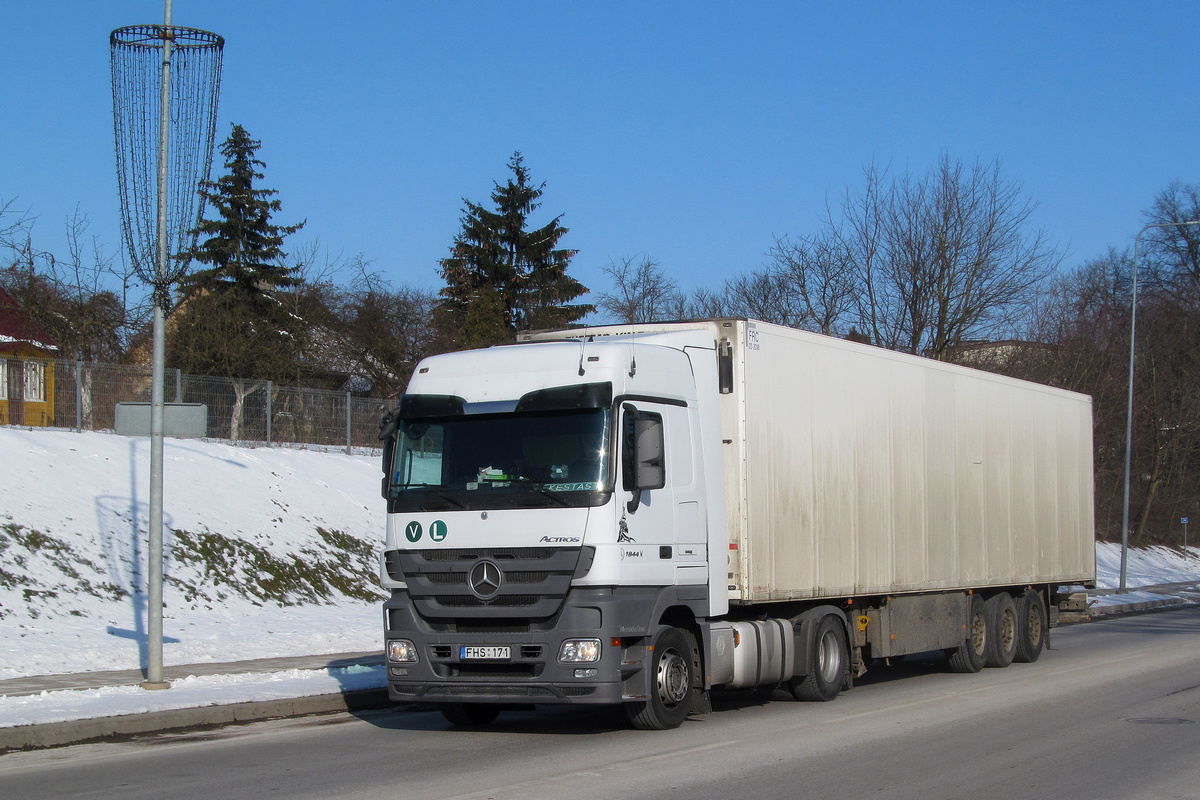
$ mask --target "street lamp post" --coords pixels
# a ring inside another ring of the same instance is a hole
[[[1122,516],[1122,542],[1119,585],[1118,592],[1126,592],[1130,494],[1131,456],[1135,344],[1137,294],[1137,277],[1138,245],[1143,234],[1151,228],[1167,228],[1200,225],[1200,220],[1182,222],[1158,223],[1149,223],[1135,236],[1132,270],[1132,288],[1129,367],[1128,372],[1127,416],[1125,448],[1124,485]]]
[[[204,205],[196,190],[207,177],[211,164],[224,39],[214,33],[172,25],[172,0],[164,0],[164,24],[129,26],[112,31],[110,38],[118,186],[125,239],[135,269],[152,290],[153,315],[150,460],[147,569],[146,679],[141,685],[149,690],[169,687],[163,679],[163,500],[165,312],[170,308],[171,288],[186,271]]]

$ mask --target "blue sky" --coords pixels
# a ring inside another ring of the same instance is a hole
[[[280,191],[280,223],[309,220],[296,241],[314,240],[346,258],[360,252],[393,282],[438,289],[438,266],[459,227],[463,197],[484,203],[514,150],[522,151],[535,179],[548,184],[536,224],[560,213],[569,231],[562,244],[580,250],[571,271],[588,287],[603,291],[603,266],[622,257],[651,256],[684,287],[717,286],[727,277],[761,266],[774,237],[813,230],[826,203],[860,182],[867,161],[922,174],[940,157],[1000,159],[1002,174],[1038,205],[1032,221],[1067,253],[1067,268],[1130,241],[1154,195],[1173,180],[1200,183],[1200,57],[1200,2],[864,2],[630,3],[534,2],[439,3],[174,0],[174,24],[215,31],[226,39],[217,142],[238,122],[261,142],[267,185]],[[6,0],[0,7],[1,66],[0,194],[38,217],[36,236],[43,247],[60,251],[62,222],[78,206],[92,218],[92,230],[113,252],[121,246],[114,160],[108,34],[114,27],[162,22],[162,0]]]

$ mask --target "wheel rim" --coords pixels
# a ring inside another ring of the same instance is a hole
[[[839,644],[835,632],[827,630],[820,640],[818,659],[818,671],[821,678],[827,684],[833,683],[839,676],[841,664]]]
[[[1028,629],[1030,641],[1035,647],[1041,641],[1042,635],[1042,617],[1039,609],[1033,604],[1031,604],[1028,617]]]
[[[1013,612],[1006,610],[1002,616],[1001,625],[1001,644],[1005,651],[1011,650],[1015,646],[1016,640],[1016,616]]]
[[[976,653],[981,654],[984,652],[986,641],[986,630],[987,624],[985,614],[980,612],[974,615],[972,623],[971,638],[973,647]]]
[[[671,707],[679,704],[685,699],[690,688],[690,681],[687,663],[675,650],[667,650],[660,658],[657,671],[657,686],[659,698],[665,706]]]

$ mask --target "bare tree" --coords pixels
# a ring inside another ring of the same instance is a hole
[[[370,269],[367,261],[357,263],[358,275],[339,296],[334,308],[336,320],[330,331],[337,341],[332,349],[343,362],[345,368],[371,382],[373,394],[388,397],[403,391],[417,362],[426,356],[453,349],[453,342],[446,338],[435,321],[439,300],[432,292],[412,287],[394,286]]]
[[[65,224],[67,252],[63,258],[36,246],[34,239],[34,219],[16,211],[11,201],[0,206],[0,248],[5,263],[0,271],[0,282],[55,340],[63,357],[83,361],[119,361],[124,357],[133,338],[146,320],[146,298],[133,290],[137,283],[132,271],[124,261],[116,261],[106,253],[96,237],[86,235],[91,222],[78,207]]]
[[[723,286],[724,303],[727,315],[742,316],[797,328],[802,319],[802,312],[795,307],[795,297],[793,292],[768,270],[760,270],[726,280]]]
[[[1186,185],[1175,181],[1155,198],[1150,209],[1142,215],[1148,223],[1167,223],[1167,227],[1155,227],[1146,231],[1145,276],[1150,284],[1171,293],[1179,300],[1193,299],[1200,290],[1200,226],[1183,224],[1200,219],[1200,185]]]
[[[735,311],[725,290],[715,290],[699,287],[686,296],[681,295],[677,304],[677,319],[703,319],[732,316],[736,316],[739,312]]]
[[[1020,187],[1002,179],[997,161],[969,165],[944,155],[933,170],[920,177],[908,173],[892,179],[874,163],[864,169],[864,186],[846,192],[839,208],[827,207],[821,228],[811,236],[777,239],[765,274],[777,282],[776,316],[793,325],[835,335],[857,330],[879,346],[941,358],[965,340],[991,337],[1011,329],[1037,289],[1057,267],[1061,257],[1040,232],[1026,230],[1035,206],[1022,198]]]
[[[899,349],[904,313],[896,282],[887,279],[889,274],[885,232],[887,226],[889,198],[884,185],[886,174],[874,162],[864,167],[864,187],[859,191],[846,190],[839,214],[827,204],[824,224],[835,247],[833,251],[850,264],[854,306],[851,327],[877,345],[890,349]]]
[[[15,242],[24,239],[28,228],[31,223],[26,212],[21,211],[17,206],[17,198],[0,199],[0,247],[11,251],[15,246]]]
[[[598,310],[618,324],[630,324],[662,321],[674,318],[679,309],[681,296],[676,283],[664,273],[659,263],[648,257],[637,258],[625,257],[611,263],[602,270],[613,284],[613,291],[599,294],[596,305]]]
[[[786,319],[785,324],[829,335],[845,335],[855,297],[854,264],[845,248],[836,236],[823,232],[816,235],[793,239],[788,237],[777,238],[773,247],[768,251],[769,261],[766,274],[774,283],[779,316]]]

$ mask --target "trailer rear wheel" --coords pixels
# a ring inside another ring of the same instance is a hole
[[[829,614],[820,620],[814,637],[805,676],[792,678],[789,682],[789,687],[795,699],[806,701],[830,701],[836,698],[849,677],[849,656],[843,626],[835,616]]]
[[[988,636],[987,615],[983,599],[978,594],[970,594],[968,601],[968,610],[964,641],[959,647],[946,650],[950,671],[960,673],[977,673],[984,667],[984,657]]]
[[[635,728],[643,730],[665,730],[679,727],[687,716],[690,706],[691,693],[694,675],[691,649],[687,636],[680,629],[670,626],[660,626],[653,637],[647,663],[651,683],[647,700],[625,704],[628,719]]]
[[[1040,592],[1030,588],[1022,595],[1017,605],[1017,645],[1015,660],[1019,662],[1030,663],[1037,660],[1045,646],[1048,631],[1046,610]]]
[[[989,627],[985,652],[985,663],[986,667],[1003,668],[1011,664],[1016,654],[1019,628],[1016,606],[1011,595],[1006,592],[999,592],[988,599],[985,603]]]
[[[454,725],[466,727],[481,727],[489,725],[497,718],[500,711],[500,706],[496,704],[484,703],[449,703],[440,705],[441,712],[446,720]]]

